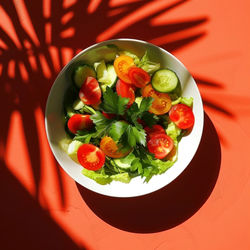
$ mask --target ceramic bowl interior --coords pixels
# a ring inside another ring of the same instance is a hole
[[[56,159],[69,176],[73,178],[76,182],[93,191],[104,195],[116,197],[132,197],[147,194],[155,191],[167,185],[180,175],[189,164],[196,152],[202,135],[204,115],[202,101],[198,88],[192,76],[186,68],[176,57],[159,47],[143,41],[131,39],[117,39],[103,42],[92,46],[82,51],[69,62],[61,71],[55,81],[50,91],[47,101],[45,119],[45,124],[48,141],[52,151]],[[63,120],[63,103],[64,95],[71,83],[71,74],[76,64],[82,61],[90,64],[102,60],[100,51],[110,44],[114,44],[123,50],[127,50],[141,56],[147,51],[151,60],[156,62],[160,62],[162,68],[167,67],[176,72],[180,80],[182,89],[182,95],[188,97],[194,97],[193,110],[195,118],[195,124],[190,134],[182,138],[181,142],[179,143],[178,158],[177,162],[168,170],[164,174],[155,176],[148,183],[144,183],[143,179],[139,177],[134,178],[129,184],[126,184],[114,181],[107,185],[101,185],[81,174],[82,166],[73,161],[62,149],[59,145],[59,142],[66,137]]]

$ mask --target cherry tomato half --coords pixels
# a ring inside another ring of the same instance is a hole
[[[82,144],[79,148],[77,152],[77,155],[79,163],[86,169],[95,171],[99,169],[104,165],[105,161],[105,155],[103,151],[97,147],[91,144]]]
[[[153,89],[151,84],[149,84],[142,88],[142,96],[145,97],[153,97],[154,99],[154,100],[149,110],[149,112],[153,113],[157,115],[161,115],[166,113],[170,110],[172,103],[170,96],[166,93],[160,93]]]
[[[184,104],[178,103],[180,104],[175,105],[171,108],[169,112],[169,116],[170,120],[174,122],[179,128],[183,129],[187,129],[191,128],[194,124],[194,119],[195,121],[194,115],[192,109],[188,106]]]
[[[139,88],[141,88],[147,85],[150,81],[150,76],[146,71],[141,68],[137,67],[133,66],[135,67],[131,67],[128,72],[128,75],[133,85],[134,85]]]
[[[147,144],[148,149],[153,155],[154,153],[155,158],[160,159],[162,159],[166,157],[171,151],[173,149],[174,143],[172,139],[172,138],[165,134],[155,134],[155,135],[151,137]]]
[[[93,122],[90,118],[90,115],[76,114],[72,115],[68,121],[67,125],[69,129],[72,133],[76,134],[78,130],[89,129],[93,126]]]
[[[166,134],[165,130],[164,129],[161,125],[154,125],[150,128],[151,127],[145,127],[144,129],[146,132],[147,136],[147,140],[151,139],[154,135],[159,134]]]
[[[100,102],[101,98],[101,90],[97,80],[94,78],[90,76],[88,77],[87,77],[81,88],[79,92],[79,97],[82,101],[84,103],[87,105],[92,105],[97,104]]]
[[[114,62],[114,66],[116,73],[118,77],[119,78],[125,82],[129,84],[133,83],[131,81],[131,80],[128,75],[128,72],[131,67],[134,66],[134,61],[132,57],[126,55],[122,55],[118,57],[117,57]]]
[[[125,149],[124,150],[118,145],[116,143],[111,137],[106,136],[104,137],[103,137],[100,143],[100,147],[101,149],[105,154],[106,155],[112,158],[121,158],[127,155],[128,155],[131,150]]]
[[[117,94],[121,96],[121,97],[128,98],[130,99],[128,103],[128,106],[131,106],[135,100],[135,94],[133,88],[131,86],[120,79],[119,79],[116,84],[116,90]]]
[[[103,116],[108,119],[113,119],[115,116],[115,114],[105,113],[107,112],[102,111]]]

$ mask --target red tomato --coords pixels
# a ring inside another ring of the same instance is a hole
[[[147,144],[148,149],[153,155],[154,153],[155,158],[160,159],[162,159],[166,157],[171,151],[173,149],[174,143],[172,139],[172,138],[165,134],[155,134],[155,135],[151,137]]]
[[[118,57],[117,57],[114,62],[114,66],[116,73],[118,77],[119,78],[126,82],[126,83],[130,84],[132,83],[128,75],[128,70],[129,72],[130,67],[134,66],[134,62],[133,58],[126,55],[122,55]]]
[[[129,106],[131,106],[135,100],[135,95],[134,91],[131,86],[132,85],[130,85],[119,79],[116,84],[116,88],[117,94],[121,96],[121,97],[128,98],[130,99],[128,105]]]
[[[131,150],[125,149],[122,150],[121,147],[121,145],[117,144],[111,137],[107,136],[103,137],[100,143],[100,147],[106,155],[112,158],[121,158],[129,154]]]
[[[194,119],[195,121],[194,115],[192,109],[188,106],[184,104],[178,103],[180,104],[175,105],[171,108],[169,112],[169,116],[170,120],[174,122],[179,128],[183,129],[187,129],[191,128],[194,124]]]
[[[76,134],[78,130],[86,129],[90,129],[93,125],[93,121],[90,119],[90,115],[76,114],[74,114],[74,115],[70,117],[67,124],[69,129],[72,133]]]
[[[145,127],[144,130],[145,130],[147,134],[147,138],[148,140],[152,138],[154,135],[159,134],[166,134],[165,130],[164,129],[161,125],[154,125],[150,128],[151,127]]]
[[[113,119],[115,116],[115,114],[110,114],[103,111],[102,112],[103,116],[107,118],[108,119]]]
[[[128,72],[128,75],[133,85],[134,85],[139,88],[141,88],[148,84],[150,81],[150,75],[144,70],[138,67],[131,67]]]
[[[77,152],[77,155],[79,163],[86,169],[95,171],[99,169],[104,165],[105,161],[105,155],[103,151],[97,147],[91,144],[82,144],[79,148]]]
[[[101,90],[97,80],[94,78],[90,76],[88,77],[87,77],[81,88],[79,92],[79,98],[87,105],[92,105],[97,104],[100,102],[101,98]]]
[[[143,97],[150,97],[154,98],[154,100],[149,110],[149,112],[153,113],[157,115],[161,115],[166,113],[170,110],[172,103],[170,96],[166,93],[160,93],[153,89],[151,84],[149,84],[144,87],[143,87],[141,91]]]

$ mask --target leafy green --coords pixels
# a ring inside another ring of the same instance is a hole
[[[96,113],[90,116],[91,121],[92,120],[96,127],[96,132],[93,136],[93,137],[98,138],[102,137],[105,133],[108,133],[108,131],[111,125],[114,121],[114,120],[106,118],[100,111],[96,111]]]
[[[129,99],[130,98],[124,98],[120,96],[115,92],[114,93],[110,87],[107,87],[105,92],[103,94],[103,101],[100,106],[105,112],[120,115],[124,115],[126,108],[127,103],[128,105]]]
[[[127,51],[120,51],[120,53],[118,54],[122,55],[126,55],[132,58],[133,58],[135,64],[138,65],[140,62],[140,60],[138,56],[131,52]]]
[[[139,129],[135,127],[133,127],[132,130],[133,130],[133,134],[136,140],[136,143],[140,144],[144,146],[145,146],[146,142],[146,134],[144,130],[145,129]],[[131,134],[130,136],[132,136]]]
[[[91,139],[91,138],[95,136],[95,132],[91,132],[86,130],[84,131],[78,131],[78,132],[74,138],[74,140],[81,141],[79,142],[85,143],[89,143]]]
[[[140,159],[139,158],[135,158],[131,163],[130,171],[131,170],[133,172],[139,169],[143,170],[142,169],[142,164]]]
[[[136,127],[132,125],[128,125],[128,126],[125,132],[128,142],[129,146],[131,147],[135,147],[137,143],[142,145],[145,146],[146,142],[146,135],[144,129],[140,128],[139,129]]]
[[[146,125],[150,127],[151,127],[156,124],[158,123],[159,119],[160,118],[156,115],[152,113],[146,112],[144,112],[141,117],[141,118]]]
[[[124,136],[126,136],[128,144],[130,145],[128,146],[135,147],[136,145],[136,139],[133,132],[133,126],[129,125],[126,130],[126,132]]]
[[[127,172],[122,173],[116,174],[110,176],[112,180],[119,181],[125,183],[129,183],[131,180],[131,178]]]
[[[138,175],[139,174],[144,177],[146,177],[145,180],[145,182],[147,182],[151,179],[153,175],[165,173],[164,172],[168,169],[174,164],[175,160],[173,161],[167,160],[169,161],[164,161],[159,159],[155,159],[154,156],[146,151],[145,150],[141,145],[140,147],[136,148],[136,149],[134,152],[137,158],[140,159],[140,166],[138,162],[135,163],[138,164],[134,167],[131,168],[136,169],[137,166]]]
[[[172,100],[172,105],[175,105],[179,103],[185,104],[190,107],[192,106],[193,102],[193,98],[191,97],[179,97],[179,98],[173,101]]]
[[[85,104],[84,104],[82,108],[80,110],[81,113],[84,113],[95,114],[96,112],[92,107]]]
[[[126,130],[128,126],[128,123],[124,121],[115,121],[115,123],[114,121],[110,127],[109,132],[109,136],[111,136],[113,140],[118,141]]]
[[[176,126],[174,122],[170,122],[168,125],[167,129],[166,130],[167,135],[171,137],[174,141],[177,141],[178,136],[180,136],[182,130]]]
[[[85,169],[84,167],[82,170],[82,174],[91,179],[92,179],[98,183],[102,185],[104,185],[109,184],[112,180],[109,175],[106,174],[102,172],[99,172]]]
[[[139,106],[138,105],[135,101],[127,111],[127,119],[128,119],[130,123],[134,124],[138,129],[140,129],[142,128],[141,124],[138,123],[138,118],[141,118],[149,109],[152,104],[152,103],[154,99],[151,97],[147,97],[142,99]]]
[[[144,70],[150,74],[152,74],[159,69],[160,69],[160,63],[157,63],[150,61],[149,56],[147,50],[145,53],[138,64],[138,67],[140,67]]]

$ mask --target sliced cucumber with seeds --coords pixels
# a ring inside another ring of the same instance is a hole
[[[96,73],[94,69],[91,66],[87,65],[82,65],[77,67],[73,74],[73,80],[77,87],[80,89],[83,83],[89,75],[90,76],[96,78]]]
[[[172,91],[177,87],[179,80],[175,72],[169,69],[161,69],[157,71],[156,71],[153,76],[152,79],[152,86],[156,91],[164,93],[167,93]]]
[[[129,169],[131,166],[131,164],[136,157],[135,156],[132,152],[126,156],[122,158],[113,159],[114,164],[118,167],[125,170],[125,169]]]

